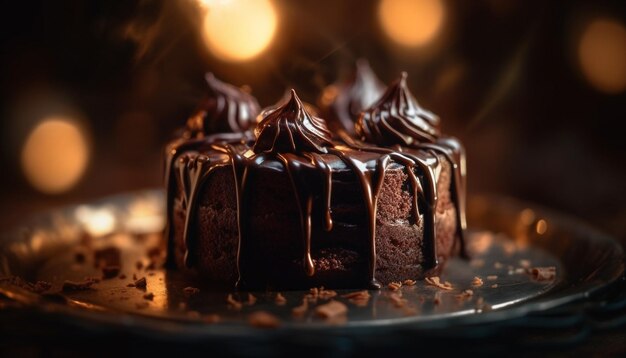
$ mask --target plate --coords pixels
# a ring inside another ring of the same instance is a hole
[[[214,339],[225,344],[231,339],[250,337],[263,340],[290,337],[288,341],[297,345],[298,337],[382,334],[407,327],[414,331],[502,321],[555,307],[587,297],[609,286],[620,278],[624,270],[622,248],[613,239],[579,221],[537,206],[498,196],[475,196],[470,198],[468,210],[470,226],[468,244],[471,260],[454,259],[443,270],[440,280],[451,284],[451,290],[423,282],[407,282],[396,291],[386,287],[381,290],[361,292],[357,301],[352,296],[356,290],[280,292],[280,300],[277,292],[237,292],[207,285],[197,278],[186,276],[150,263],[163,259],[161,232],[164,225],[164,194],[157,189],[109,197],[97,202],[63,208],[32,218],[4,236],[0,253],[0,294],[43,315],[50,315],[91,328],[107,327],[176,339]],[[42,295],[15,284],[15,275],[29,282],[45,281],[53,285]],[[102,279],[102,260],[112,255],[122,270],[112,278]],[[64,281],[82,281],[86,278],[97,278],[98,282],[86,290],[63,290]],[[323,307],[333,301],[340,302],[346,313],[325,318]],[[543,279],[533,274],[533,268],[554,270],[554,275]],[[146,288],[131,287],[140,278],[146,278]]]

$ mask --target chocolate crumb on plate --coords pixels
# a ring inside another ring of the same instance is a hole
[[[472,286],[477,287],[479,287],[483,285],[483,281],[480,277],[476,276],[475,276],[472,281]]]
[[[118,276],[120,280],[121,278],[122,280],[127,278],[128,277],[124,274],[121,274]]]
[[[154,298],[154,294],[152,292],[148,292],[143,295],[143,298],[147,300],[153,300]]]
[[[68,280],[64,281],[62,288],[62,291],[66,292],[77,291],[83,291],[88,290],[92,288],[92,285],[96,283],[96,281],[92,279],[87,279],[85,280],[80,282]]]
[[[147,286],[147,282],[145,277],[142,277],[138,279],[134,282],[134,287],[138,288],[139,289],[145,289]]]
[[[539,281],[547,281],[554,280],[556,276],[556,267],[552,266],[548,267],[535,267],[527,269],[527,272],[531,275],[534,280]]]
[[[318,317],[325,319],[332,319],[340,316],[344,316],[347,313],[348,309],[346,305],[340,302],[335,300],[331,300],[331,301],[325,304],[319,306],[315,308],[315,312]]]
[[[248,317],[248,321],[250,325],[255,327],[262,328],[276,328],[280,326],[280,322],[279,318],[272,314],[268,312],[264,311],[257,311],[252,313]]]
[[[444,282],[444,283],[441,282],[439,277],[437,276],[432,276],[434,277],[429,277],[425,278],[425,282],[430,285],[444,290],[451,290],[453,289],[452,285],[448,282]]]

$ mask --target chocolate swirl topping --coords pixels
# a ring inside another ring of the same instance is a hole
[[[223,82],[217,79],[212,73],[208,73],[205,77],[208,85],[208,93],[199,106],[194,115],[187,121],[187,129],[191,132],[192,136],[203,136],[215,133],[239,133],[250,129],[254,126],[256,117],[260,111],[260,106],[254,97],[238,88],[232,85]]]
[[[354,123],[359,117],[362,111],[369,107],[379,99],[384,92],[385,87],[372,70],[367,60],[360,58],[357,62],[353,77],[343,83],[327,87],[323,96],[321,102],[330,102],[328,115],[330,128],[346,130],[349,134],[354,134]]]
[[[257,139],[252,151],[256,153],[266,152],[271,153],[327,153],[327,147],[333,147],[331,135],[326,126],[324,120],[310,115],[306,110],[303,104],[296,94],[294,90],[291,90],[291,97],[288,102],[281,106],[264,112],[264,117],[255,129],[255,134]]]
[[[421,108],[407,87],[406,83],[407,73],[403,72],[401,78],[392,83],[380,100],[361,114],[355,125],[356,134],[364,141],[384,146],[399,145],[414,147],[420,143],[434,143],[440,137],[439,119],[435,114]]]

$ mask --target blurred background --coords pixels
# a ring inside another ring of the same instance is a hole
[[[94,0],[34,1],[4,3],[0,25],[0,228],[6,228],[27,215],[60,205],[85,201],[109,194],[162,185],[162,147],[175,129],[183,124],[204,92],[203,73],[213,71],[219,79],[241,86],[247,84],[263,106],[274,103],[287,87],[295,87],[306,101],[315,102],[323,87],[345,77],[356,59],[366,57],[379,77],[388,84],[406,69],[412,91],[422,106],[441,116],[444,131],[463,140],[468,151],[469,193],[499,193],[542,204],[577,216],[626,240],[626,142],[622,128],[626,118],[626,1],[419,0],[339,1],[235,0]]]

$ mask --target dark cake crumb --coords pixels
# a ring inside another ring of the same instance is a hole
[[[96,283],[96,281],[92,279],[86,279],[86,280],[78,282],[69,280],[64,281],[62,288],[62,291],[66,292],[77,291],[82,291],[87,290],[92,288],[92,285]]]
[[[138,288],[139,289],[145,289],[147,286],[147,282],[145,277],[142,277],[140,278],[134,282],[134,287]]]
[[[479,287],[483,285],[483,281],[480,277],[476,276],[475,276],[472,281],[472,286],[477,287]]]
[[[154,298],[154,294],[151,292],[147,292],[149,293],[145,293],[143,296],[144,299],[152,301]]]

